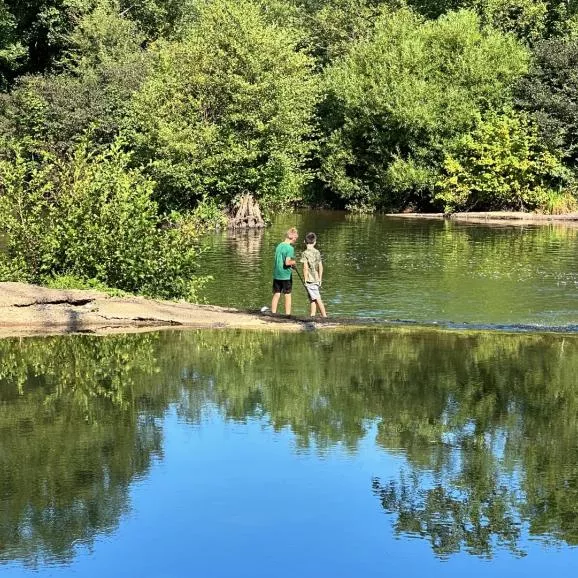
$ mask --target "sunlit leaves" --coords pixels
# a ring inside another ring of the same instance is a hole
[[[280,205],[299,198],[301,187],[309,179],[304,164],[312,143],[305,138],[312,132],[312,114],[316,99],[316,83],[311,70],[312,62],[297,46],[297,38],[288,30],[269,24],[256,6],[247,1],[218,0],[205,6],[183,40],[159,45],[157,69],[134,99],[129,134],[136,147],[138,158],[144,163],[157,182],[159,196],[164,204],[173,207],[191,207],[199,199],[208,195],[226,203],[247,191],[257,196],[263,204]]]
[[[109,287],[156,297],[195,298],[196,278],[196,240],[183,219],[172,228],[161,228],[157,207],[151,197],[153,184],[137,170],[129,167],[129,156],[122,151],[122,142],[117,142],[110,150],[92,155],[84,145],[79,146],[70,158],[59,160],[47,155],[39,164],[17,147],[0,160],[0,230],[6,237],[6,251],[0,252],[0,274],[3,280],[20,280],[36,283],[46,282],[55,277],[65,275],[87,282],[95,280]]]
[[[527,69],[527,52],[512,38],[496,32],[481,30],[478,18],[471,12],[452,13],[433,22],[425,22],[407,9],[391,13],[386,12],[376,23],[374,36],[353,46],[348,56],[331,68],[327,75],[329,119],[328,134],[323,152],[322,172],[329,187],[351,204],[378,208],[397,207],[416,201],[427,202],[432,190],[432,172],[439,167],[451,140],[473,129],[482,110],[500,105],[507,96],[511,82]]]
[[[444,163],[444,176],[437,184],[438,191],[435,197],[444,202],[445,211],[480,209],[485,210],[520,210],[545,209],[549,196],[556,195],[568,177],[559,157],[549,152],[539,140],[536,127],[522,114],[509,110],[499,114],[488,114],[474,131],[462,137],[446,155]]]

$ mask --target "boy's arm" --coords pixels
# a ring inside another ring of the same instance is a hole
[[[322,262],[319,262],[318,268],[319,278],[319,282],[320,286],[322,284],[323,272],[323,266]]]
[[[287,255],[285,259],[285,266],[288,267],[292,267],[296,265],[295,255],[294,250],[290,250]]]
[[[305,260],[302,261],[303,265],[303,276],[306,281],[308,277],[308,268],[309,270],[308,262]]]

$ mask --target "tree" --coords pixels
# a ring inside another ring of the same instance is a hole
[[[127,132],[135,146],[138,160],[146,166],[158,185],[158,195],[164,207],[191,207],[202,197],[210,197],[226,204],[245,192],[252,192],[264,205],[279,206],[299,198],[301,188],[308,178],[304,165],[311,147],[312,117],[317,91],[311,59],[297,48],[298,39],[291,31],[267,23],[258,6],[248,1],[216,0],[201,7],[198,18],[182,41],[161,44],[158,51],[158,64],[152,76],[135,96]]]
[[[451,13],[435,21],[426,21],[406,8],[395,12],[387,11],[376,21],[374,37],[354,43],[347,56],[328,69],[326,83],[328,96],[324,106],[325,139],[321,152],[321,175],[328,187],[350,206],[367,208],[401,208],[411,203],[428,205],[444,154],[451,142],[473,128],[484,110],[502,106],[509,96],[510,86],[527,68],[528,52],[512,38],[491,30],[482,31],[478,16],[468,11]]]
[[[195,234],[185,221],[178,221],[175,228],[163,228],[157,205],[151,199],[153,183],[137,170],[129,168],[129,155],[122,152],[123,142],[116,142],[110,149],[92,154],[83,143],[65,160],[55,159],[45,152],[41,163],[17,146],[4,152],[4,158],[0,160],[0,232],[5,240],[5,250],[0,253],[0,279],[8,281],[18,280],[40,284],[50,282],[56,277],[66,276],[87,284],[96,282],[112,288],[159,298],[195,298],[199,280],[197,276]]]
[[[16,31],[16,23],[14,17],[9,11],[4,0],[0,0],[0,90],[5,89],[15,69],[17,69],[20,61],[24,56],[25,52],[24,48],[17,38]]]
[[[519,82],[516,92],[516,104],[531,113],[540,128],[541,136],[552,151],[560,151],[566,164],[574,169],[578,163],[578,38],[571,37],[567,38],[554,38],[540,42],[534,47],[534,56],[530,70]]]
[[[429,18],[436,18],[451,11],[460,9],[461,8],[470,7],[471,0],[407,0],[407,4],[415,11]]]
[[[162,37],[167,38],[177,34],[187,22],[195,18],[197,5],[201,4],[204,0],[119,0],[121,13],[136,22],[144,33],[149,41]]]
[[[458,210],[521,210],[546,209],[552,197],[561,196],[560,192],[569,176],[562,166],[559,156],[549,152],[539,138],[534,124],[530,122],[526,115],[508,109],[498,114],[488,113],[473,131],[463,136],[446,154],[443,177],[437,184],[436,198],[444,202],[444,207],[447,212]]]
[[[147,56],[141,46],[145,37],[138,31],[135,23],[120,15],[118,3],[105,1],[79,20],[76,27],[67,40],[68,49],[62,57],[59,65],[62,70],[59,74],[29,75],[19,79],[10,94],[0,96],[0,125],[3,133],[32,147],[63,154],[73,149],[89,129],[93,143],[109,145],[117,135],[132,95],[141,85],[146,77],[148,64]]]
[[[90,17],[93,13],[115,12],[118,18],[118,38],[122,29],[123,37],[129,42],[139,39],[141,43],[150,42],[160,37],[168,37],[178,32],[186,21],[194,18],[196,5],[202,0],[0,0],[0,90],[22,75],[41,73],[55,70],[71,46],[72,37],[79,26],[87,25],[86,17]],[[129,30],[120,20],[129,21],[139,28],[139,33]],[[90,51],[92,47],[84,46]]]
[[[476,8],[482,17],[483,22],[504,32],[509,32],[514,34],[520,39],[528,43],[536,42],[547,33],[549,2],[542,0],[473,0],[472,7]]]
[[[67,46],[67,38],[78,20],[83,15],[91,11],[99,0],[3,0],[3,4],[12,16],[14,34],[22,46],[24,54],[19,60],[18,74],[43,72],[49,69],[60,57],[63,51]]]
[[[393,0],[310,0],[300,5],[302,9],[302,28],[307,31],[309,49],[321,67],[326,65],[347,52],[352,42],[368,37],[371,33],[376,19],[380,13],[380,5],[402,4]]]

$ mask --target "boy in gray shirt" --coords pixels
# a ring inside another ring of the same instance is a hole
[[[310,299],[310,313],[311,317],[315,317],[318,306],[322,317],[327,317],[326,311],[320,293],[320,287],[322,282],[323,272],[323,266],[320,252],[315,247],[317,238],[315,233],[311,232],[305,236],[305,241],[307,246],[306,250],[302,253],[301,262],[303,265],[303,270],[305,283]]]

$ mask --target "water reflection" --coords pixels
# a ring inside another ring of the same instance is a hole
[[[463,550],[474,555],[491,558],[496,548],[507,548],[516,555],[524,555],[523,549],[518,546],[521,536],[522,520],[520,514],[521,497],[517,496],[515,480],[503,478],[496,472],[488,474],[483,467],[472,468],[443,480],[436,476],[403,473],[398,481],[383,483],[378,479],[373,480],[373,488],[385,511],[395,515],[395,532],[400,535],[418,536],[428,540],[435,554],[445,557]]]
[[[73,560],[76,546],[91,543],[96,534],[114,530],[127,509],[129,486],[136,477],[145,475],[154,456],[162,456],[162,430],[155,420],[154,403],[148,404],[146,415],[138,413],[139,397],[150,400],[155,396],[150,387],[137,385],[139,376],[151,374],[157,366],[150,358],[153,340],[149,336],[136,339],[123,337],[110,340],[93,340],[88,338],[11,340],[0,341],[0,437],[2,444],[0,455],[0,560],[18,559],[33,566],[54,560],[61,562]]]
[[[429,541],[435,554],[444,558],[460,551],[491,558],[497,548],[506,548],[517,556],[524,554],[527,535],[568,545],[578,545],[578,338],[556,335],[471,334],[404,329],[295,335],[223,331],[177,332],[105,338],[83,337],[0,341],[0,560],[40,565],[52,559],[64,562],[73,558],[78,542],[90,544],[100,533],[115,531],[128,509],[131,484],[147,473],[154,461],[163,459],[163,418],[174,409],[184,427],[212,428],[208,413],[217,409],[223,419],[241,423],[264,417],[275,431],[290,428],[299,450],[323,454],[339,444],[354,456],[370,431],[377,430],[372,452],[404,455],[404,464],[396,475],[376,473],[367,485],[399,536],[418,536]],[[268,469],[256,453],[251,468]],[[315,510],[304,495],[303,506]]]
[[[256,309],[269,302],[273,250],[287,229],[295,224],[302,234],[296,249],[303,250],[302,240],[305,233],[313,229],[318,235],[318,246],[324,257],[324,299],[331,315],[360,316],[410,320],[486,324],[534,324],[558,326],[576,323],[578,274],[578,228],[547,225],[488,226],[481,224],[426,219],[414,220],[323,211],[309,211],[298,214],[278,215],[270,228],[258,232],[259,244],[232,240],[226,232],[204,240],[208,246],[201,266],[215,279],[203,289],[207,302],[219,305]],[[295,313],[308,312],[306,296],[295,290]]]
[[[263,249],[264,233],[263,229],[241,229],[237,230],[228,230],[224,233],[227,245],[229,250],[239,262],[245,265],[256,265],[259,261]]]

